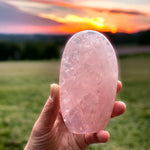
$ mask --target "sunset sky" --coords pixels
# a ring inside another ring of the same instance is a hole
[[[110,32],[114,33],[119,32],[133,33],[145,30],[150,29],[150,0],[89,0],[4,0],[0,0],[0,33],[18,33],[33,34],[37,33],[44,34],[68,34],[77,32],[82,30],[91,29],[104,32]]]

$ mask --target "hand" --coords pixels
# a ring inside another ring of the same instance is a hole
[[[25,148],[25,150],[85,150],[90,144],[97,143],[104,143],[108,141],[109,137],[109,133],[106,131],[102,130],[97,132],[98,133],[86,134],[74,134],[69,132],[64,123],[60,112],[59,99],[59,86],[55,84],[54,83],[51,87],[51,95],[48,99],[41,113],[32,130],[31,135]],[[115,102],[111,117],[115,117],[120,115],[124,113],[126,107],[124,103],[122,102]],[[121,90],[122,86],[121,82],[119,81],[118,80],[117,93]]]

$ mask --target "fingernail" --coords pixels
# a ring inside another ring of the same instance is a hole
[[[51,84],[50,87],[50,96],[52,99],[53,95],[53,84]]]
[[[119,80],[120,83],[123,87],[122,81]]]
[[[53,101],[55,97],[55,89],[57,88],[57,84],[51,84],[50,87],[50,96]]]
[[[126,104],[124,102],[120,101],[118,102],[125,106],[126,109]]]

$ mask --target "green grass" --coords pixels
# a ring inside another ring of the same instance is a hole
[[[16,150],[23,149],[26,143],[31,131],[32,127],[38,116],[45,102],[49,95],[49,85],[52,83],[58,83],[59,73],[59,61],[31,61],[29,62],[0,62],[0,150]],[[120,71],[121,79],[123,83],[123,88],[119,95],[118,94],[117,100],[122,100],[126,103],[127,107],[126,113],[122,116],[112,119],[109,123],[107,129],[110,133],[110,138],[108,143],[104,144],[93,145],[89,147],[89,150],[148,150],[150,146],[149,138],[150,134],[149,125],[150,127],[150,61],[150,57],[140,56],[142,57],[128,57],[119,60],[120,67]]]

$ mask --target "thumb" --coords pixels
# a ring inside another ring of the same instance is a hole
[[[52,128],[55,121],[57,117],[59,110],[60,107],[59,102],[59,86],[56,84],[52,84],[50,90],[50,96],[45,104],[43,109],[40,115],[38,120],[37,121],[35,125],[36,131],[40,132],[41,130],[41,132],[46,130],[50,130]]]

